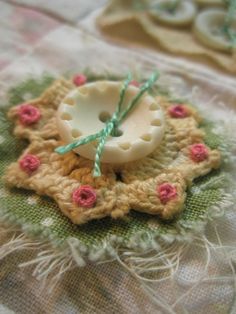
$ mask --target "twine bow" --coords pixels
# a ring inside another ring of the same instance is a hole
[[[120,93],[120,95],[116,111],[114,113],[110,119],[106,123],[103,129],[97,133],[93,134],[81,139],[64,146],[57,147],[54,151],[60,154],[64,154],[82,145],[84,145],[99,139],[99,142],[96,150],[94,167],[93,176],[97,177],[101,176],[100,163],[101,156],[108,136],[116,134],[117,128],[137,104],[142,95],[153,86],[155,82],[159,77],[159,73],[155,71],[150,77],[140,88],[139,91],[130,102],[126,108],[122,109],[122,106],[127,89],[132,78],[130,73],[127,78],[123,83]]]

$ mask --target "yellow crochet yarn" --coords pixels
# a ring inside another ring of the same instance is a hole
[[[220,151],[207,149],[208,153],[207,158],[198,162],[190,157],[190,148],[192,144],[203,143],[204,133],[199,127],[200,118],[196,110],[186,104],[182,107],[188,114],[182,119],[171,116],[169,109],[173,106],[165,97],[155,97],[165,113],[166,125],[165,135],[161,144],[153,153],[139,161],[120,165],[112,164],[102,164],[102,177],[94,178],[92,174],[93,162],[81,157],[72,151],[64,155],[60,155],[54,152],[55,148],[63,144],[59,137],[56,125],[55,115],[57,108],[62,100],[74,86],[69,80],[59,79],[37,99],[30,101],[30,104],[39,109],[41,113],[41,119],[35,124],[26,126],[19,122],[19,106],[12,107],[9,112],[9,118],[15,122],[14,134],[18,137],[28,139],[29,145],[20,157],[19,162],[27,153],[39,157],[40,163],[38,169],[31,173],[24,172],[18,162],[12,163],[6,172],[5,179],[8,185],[33,190],[40,195],[47,195],[57,202],[62,212],[76,224],[81,224],[93,219],[99,219],[106,216],[116,218],[123,217],[131,209],[159,216],[163,219],[170,219],[183,210],[187,187],[191,185],[193,179],[206,174],[220,165]],[[86,208],[73,202],[72,193],[82,185],[88,185],[96,192],[96,202],[92,208]],[[157,188],[166,183],[170,183],[176,191],[176,196],[166,202],[162,202]]]

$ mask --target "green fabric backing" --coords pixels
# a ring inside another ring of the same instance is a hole
[[[36,196],[34,192],[15,188],[8,190],[4,185],[3,177],[6,167],[12,162],[16,160],[28,143],[26,141],[15,138],[12,134],[13,125],[4,117],[10,106],[5,106],[1,113],[0,128],[0,132],[2,140],[0,146],[0,154],[1,158],[0,163],[0,215],[7,217],[10,222],[26,226],[25,231],[31,233],[39,234],[41,238],[50,239],[57,243],[62,243],[69,237],[74,237],[80,240],[81,243],[89,247],[102,245],[103,241],[113,235],[122,238],[124,243],[128,243],[130,238],[140,232],[145,231],[147,235],[153,235],[158,233],[165,234],[178,234],[178,226],[188,224],[202,222],[206,217],[207,212],[210,206],[219,202],[222,197],[222,189],[216,185],[210,183],[219,179],[222,185],[222,170],[213,171],[209,174],[196,180],[193,185],[188,191],[184,211],[174,222],[164,223],[157,217],[132,211],[125,220],[114,220],[107,218],[97,221],[93,221],[81,226],[77,226],[71,223],[70,220],[62,215],[56,203],[48,197],[44,197]],[[34,97],[39,96],[44,89],[50,85],[53,80],[50,76],[45,76],[38,80],[30,79],[9,91],[9,102],[12,106],[24,102],[24,95],[29,92]],[[206,122],[201,126],[207,130],[206,144],[213,148],[220,146],[220,139],[211,132],[211,124]],[[45,227],[45,218],[47,222],[49,217],[50,224]]]

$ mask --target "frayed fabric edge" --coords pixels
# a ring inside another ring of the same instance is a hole
[[[76,238],[69,238],[60,246],[54,239],[45,240],[34,239],[36,234],[30,230],[29,226],[23,224],[20,228],[12,227],[7,216],[1,216],[1,221],[5,221],[0,224],[0,233],[3,244],[0,247],[0,260],[17,251],[25,251],[29,250],[34,254],[34,258],[18,265],[22,268],[33,266],[33,276],[41,282],[41,289],[47,287],[48,291],[52,292],[55,287],[65,273],[75,267],[82,267],[91,262],[104,263],[111,261],[117,261],[121,264],[138,279],[146,283],[146,279],[140,275],[140,268],[137,274],[135,270],[142,261],[142,269],[148,272],[148,266],[145,269],[144,264],[149,265],[150,261],[160,266],[154,268],[157,271],[162,271],[164,266],[166,271],[171,271],[172,277],[175,272],[175,262],[166,267],[165,261],[171,256],[171,260],[176,260],[192,242],[197,239],[204,243],[204,234],[202,233],[206,225],[209,220],[217,220],[217,217],[222,217],[227,209],[233,205],[233,200],[231,194],[225,194],[220,202],[209,209],[206,217],[200,221],[189,224],[180,221],[175,233],[161,234],[157,231],[152,233],[147,231],[138,233],[126,242],[121,238],[114,236],[108,238],[99,246],[87,247]]]
[[[235,202],[234,187],[236,183],[232,182],[230,191],[226,191],[223,185],[221,190],[222,194],[221,200],[209,208],[206,214],[199,220],[195,222],[188,222],[181,220],[177,223],[175,231],[167,234],[162,234],[159,230],[138,232],[127,241],[114,235],[104,240],[101,245],[87,246],[83,244],[76,238],[68,238],[62,244],[48,233],[46,229],[36,228],[26,224],[22,221],[16,221],[8,212],[4,212],[4,209],[0,209],[1,216],[0,221],[0,260],[15,252],[30,250],[34,253],[34,257],[28,261],[18,265],[22,268],[33,266],[33,270],[32,274],[40,281],[42,290],[47,286],[48,292],[52,292],[65,273],[75,267],[82,267],[91,262],[102,263],[113,261],[117,261],[133,275],[144,287],[151,298],[153,293],[145,283],[162,281],[168,278],[163,277],[152,280],[146,278],[146,274],[153,269],[157,272],[165,271],[173,276],[178,269],[179,259],[184,253],[193,241],[197,241],[206,246],[213,245],[208,243],[203,231],[207,223],[216,223],[218,218],[222,217],[227,209],[233,206]],[[224,167],[226,172],[225,176],[230,177],[229,164],[234,166],[235,156],[229,151],[234,151],[236,147],[236,141],[231,141],[229,146],[224,143],[220,148],[224,162]],[[168,303],[164,309],[168,313],[174,313]],[[154,301],[160,306],[166,304],[154,297]],[[219,182],[213,182],[213,184],[219,184]],[[155,263],[155,267],[149,266]],[[230,249],[235,250],[236,246]],[[224,250],[224,244],[221,249]]]

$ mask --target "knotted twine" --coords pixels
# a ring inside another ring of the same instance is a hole
[[[94,141],[98,139],[99,141],[96,150],[94,166],[93,172],[93,176],[97,177],[101,176],[101,171],[100,166],[101,160],[101,156],[105,146],[106,141],[108,136],[116,135],[117,128],[119,127],[122,122],[132,110],[138,103],[138,102],[145,92],[149,90],[155,83],[159,76],[159,72],[154,72],[146,82],[140,87],[139,91],[130,102],[126,108],[122,108],[123,103],[126,92],[130,82],[131,82],[132,78],[131,74],[128,74],[127,79],[123,83],[120,92],[119,99],[116,110],[113,114],[111,118],[106,122],[104,128],[100,131],[96,133],[75,141],[67,145],[58,147],[54,151],[60,154],[64,154],[82,145],[84,145]]]

